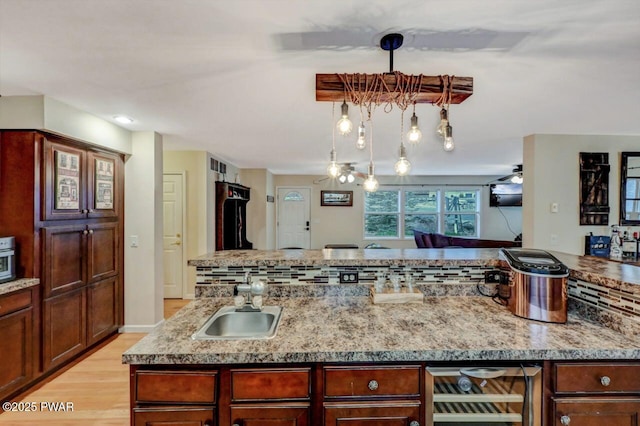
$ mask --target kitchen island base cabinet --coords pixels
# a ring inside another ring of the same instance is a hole
[[[584,398],[562,398],[554,399],[553,403],[554,419],[553,426],[640,426],[640,398],[598,398],[586,397]]]
[[[133,412],[133,419],[132,424],[139,426],[215,426],[216,411],[214,407],[162,407],[160,408],[136,408]]]
[[[268,404],[244,404],[240,406],[231,406],[231,413],[232,425],[243,426],[308,426],[310,417],[310,407],[308,403],[270,403]]]
[[[393,401],[391,402],[381,401],[376,402],[360,403],[325,403],[324,410],[324,426],[419,426],[420,412],[420,401]]]

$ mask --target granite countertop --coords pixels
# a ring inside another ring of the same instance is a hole
[[[372,305],[368,297],[337,297],[301,298],[268,298],[265,305],[280,305],[284,307],[277,336],[269,340],[195,341],[190,337],[218,308],[232,304],[228,298],[200,299],[192,302],[123,354],[123,362],[129,364],[209,364],[343,362],[491,360],[640,359],[640,343],[607,328],[570,314],[567,324],[548,324],[515,317],[504,307],[485,297],[428,297],[423,304],[390,304]]]
[[[280,250],[225,250],[207,254],[188,261],[188,265],[198,267],[221,266],[268,266],[272,265],[291,266],[375,266],[404,265],[427,266],[468,265],[496,266],[500,264],[498,249],[459,249],[326,249],[304,250],[300,249]]]
[[[39,285],[40,280],[36,278],[22,278],[24,279],[19,279],[3,283],[0,284],[0,295],[6,294],[27,288]]]

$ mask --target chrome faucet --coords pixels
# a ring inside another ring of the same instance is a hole
[[[262,310],[262,296],[266,291],[267,286],[265,282],[261,280],[253,281],[252,280],[250,272],[246,272],[243,283],[234,285],[234,302],[237,307],[236,312],[256,312]]]

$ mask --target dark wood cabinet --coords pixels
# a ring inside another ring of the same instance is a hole
[[[43,305],[43,365],[45,370],[65,362],[81,352],[86,348],[86,288],[84,287],[44,300]]]
[[[17,277],[40,278],[42,293],[37,305],[42,304],[42,316],[38,318],[42,372],[47,372],[72,359],[93,344],[116,332],[123,323],[123,277],[122,268],[124,252],[122,245],[124,197],[124,157],[120,154],[97,148],[75,140],[39,131],[0,130],[0,234],[15,236],[19,254],[17,258]]]
[[[273,426],[305,426],[310,425],[310,407],[309,403],[258,403],[254,404],[232,405],[230,409],[231,411],[231,420],[233,425],[246,426],[262,426],[266,425]]]
[[[351,403],[325,403],[324,410],[324,426],[377,426],[381,425],[390,426],[406,426],[419,425],[420,413],[420,401],[386,401]]]
[[[546,417],[549,425],[560,426],[594,426],[598,425],[617,426],[640,426],[640,362],[606,361],[608,362],[558,362],[546,364],[548,383],[548,411]]]
[[[28,288],[0,296],[0,356],[0,400],[30,382],[38,370],[37,334],[35,327],[37,315],[33,304],[37,297],[38,288]]]
[[[155,407],[137,408],[133,410],[132,421],[132,425],[143,426],[216,426],[215,419],[216,415],[214,407],[197,407]]]
[[[216,194],[216,250],[252,249],[253,244],[246,239],[246,224],[247,204],[250,200],[250,188],[237,184],[225,182],[215,182]]]
[[[87,320],[87,346],[99,341],[117,331],[118,327],[118,314],[117,309],[119,296],[118,291],[119,288],[117,278],[113,277],[91,284],[87,287],[87,300],[86,304]]]

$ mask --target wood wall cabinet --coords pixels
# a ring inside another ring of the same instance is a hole
[[[123,323],[123,249],[122,245],[124,169],[123,155],[93,147],[84,143],[39,131],[0,130],[0,234],[15,236],[19,254],[17,258],[17,276],[40,278],[43,298],[36,303],[42,304],[41,339],[43,373],[53,369],[83,352],[88,347],[115,332]]]
[[[548,424],[556,426],[594,426],[598,425],[617,426],[640,426],[640,362],[556,362],[544,366],[548,369],[549,385],[548,389],[549,395]]]
[[[4,400],[6,396],[19,389],[31,381],[39,370],[38,355],[38,332],[35,326],[39,315],[37,311],[38,305],[33,303],[38,300],[38,286],[3,294],[0,298],[0,340],[2,346],[0,352],[0,400]]]

